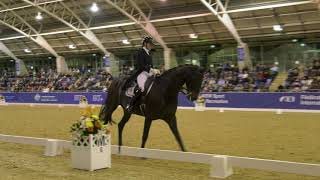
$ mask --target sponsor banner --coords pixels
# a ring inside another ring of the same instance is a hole
[[[242,47],[238,47],[237,50],[238,57],[238,61],[243,61],[245,56],[245,49]]]
[[[15,64],[16,74],[20,75],[18,74],[20,74],[20,70],[21,64],[20,60],[15,60]]]
[[[3,95],[8,103],[36,103],[57,104],[79,104],[79,101],[82,96],[85,96],[87,99],[89,104],[102,104],[106,98],[107,93],[1,93],[0,91],[0,95]]]
[[[202,93],[202,95],[206,100],[206,107],[216,107],[237,108],[251,108],[274,109],[299,109],[316,110],[320,110],[320,93]]]
[[[274,109],[295,109],[316,110],[320,110],[320,93],[203,93],[201,94],[205,99],[206,107],[214,107],[237,108],[251,108]],[[79,104],[80,97],[85,96],[87,99],[89,104],[101,104],[106,100],[107,93],[75,93],[77,92],[71,93],[1,93],[0,91],[0,96],[4,97],[7,103],[36,103],[59,104]],[[194,103],[188,100],[184,94],[179,94],[178,101],[178,106],[189,107],[194,107]]]

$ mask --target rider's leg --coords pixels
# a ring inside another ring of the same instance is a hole
[[[140,88],[136,89],[135,88],[134,94],[135,94],[132,98],[130,102],[126,108],[130,113],[132,111],[135,104],[140,97],[144,91],[144,85],[149,76],[150,75],[146,72],[143,72],[139,74],[137,78],[138,86]]]
[[[144,87],[145,83],[147,80],[149,76],[149,73],[148,73],[144,71],[138,75],[137,80],[138,85],[141,90],[141,92],[144,92]]]

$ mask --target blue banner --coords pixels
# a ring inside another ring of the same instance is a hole
[[[7,103],[35,103],[56,104],[79,104],[79,101],[81,96],[85,96],[87,99],[89,104],[102,104],[106,98],[107,94],[108,93],[1,93],[0,91],[0,95],[4,96]]]
[[[205,99],[206,107],[213,107],[236,108],[249,108],[272,109],[295,109],[316,110],[320,110],[320,93],[203,93],[201,94]],[[79,104],[79,100],[81,96],[85,96],[87,99],[89,104],[102,104],[105,100],[108,94],[103,92],[95,93],[49,93],[1,93],[0,91],[0,95],[4,96],[7,103],[34,103],[57,104]],[[179,99],[179,106],[188,107],[192,107],[194,106],[193,102],[189,101],[184,94],[179,94],[178,101]]]
[[[203,93],[202,95],[206,100],[206,107],[215,107],[238,108],[251,108],[272,109],[299,109],[316,110],[320,110],[320,93]]]
[[[245,56],[245,51],[243,47],[238,47],[237,50],[238,57],[238,61],[243,61]]]

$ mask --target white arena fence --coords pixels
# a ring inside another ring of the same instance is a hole
[[[112,154],[116,154],[120,155],[155,159],[179,161],[184,162],[207,164],[211,166],[210,173],[210,177],[225,178],[233,174],[233,167],[242,168],[246,168],[276,172],[289,173],[312,176],[320,176],[320,164],[314,164],[293,162],[274,160],[252,158],[223,155],[188,152],[182,152],[176,151],[141,148],[121,146],[121,154],[118,153],[118,146],[112,144]],[[22,144],[42,146],[44,147],[44,156],[52,156],[61,155],[64,149],[71,149],[71,141],[55,139],[38,138],[21,136],[8,135],[0,134],[0,142],[5,142]]]
[[[215,110],[220,112],[231,111],[251,111],[270,112],[274,112],[277,114],[281,114],[285,112],[293,112],[312,113],[320,113],[320,110],[311,110],[291,109],[272,109],[252,108],[234,108],[216,107],[206,107],[202,110],[206,111],[211,110]],[[14,106],[18,105],[25,106],[29,106],[33,107],[38,106],[48,106],[61,107],[59,108],[66,107],[81,107],[81,105],[77,104],[57,104],[39,103],[7,103],[2,105],[9,106]],[[178,109],[190,110],[194,110],[196,108],[192,107],[188,107],[178,106]],[[100,107],[101,105],[92,104],[88,104],[89,106]]]

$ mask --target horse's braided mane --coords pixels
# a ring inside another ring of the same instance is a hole
[[[190,65],[186,64],[184,65],[180,65],[171,69],[168,70],[164,72],[161,76],[164,76],[168,74],[179,70],[185,67],[198,67],[194,65]]]

